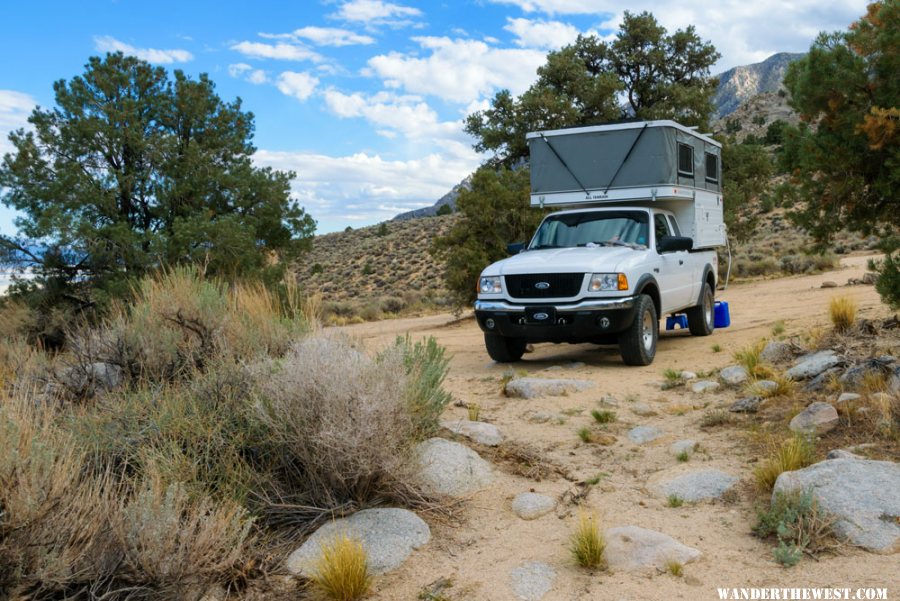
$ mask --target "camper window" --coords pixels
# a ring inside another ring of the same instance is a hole
[[[687,144],[678,143],[678,171],[679,175],[693,176],[694,172],[693,163],[693,147]]]
[[[717,155],[710,153],[705,153],[706,175],[706,181],[717,183],[719,179],[718,174],[718,159]]]

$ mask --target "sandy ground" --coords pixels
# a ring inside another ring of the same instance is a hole
[[[716,296],[730,303],[732,326],[703,338],[677,333],[663,333],[654,364],[646,367],[624,367],[616,350],[586,345],[540,345],[514,368],[542,376],[588,379],[597,385],[583,393],[529,400],[505,398],[500,392],[500,378],[507,367],[491,361],[484,350],[481,333],[472,319],[452,322],[449,315],[368,323],[344,329],[377,349],[407,331],[414,337],[435,336],[453,358],[447,385],[457,400],[481,405],[481,419],[497,425],[506,438],[535,445],[579,480],[602,474],[602,480],[590,493],[584,506],[598,513],[604,527],[635,525],[660,531],[703,552],[702,560],[686,565],[682,579],[666,574],[592,572],[576,567],[567,549],[569,535],[577,519],[577,510],[562,516],[552,513],[533,521],[520,520],[510,509],[511,498],[528,490],[558,497],[573,485],[561,476],[537,482],[496,470],[495,483],[465,501],[455,525],[432,521],[433,541],[413,554],[402,568],[376,580],[374,600],[415,599],[423,588],[442,577],[454,582],[446,593],[451,600],[514,601],[509,573],[526,561],[544,561],[558,572],[547,600],[718,599],[716,587],[887,587],[891,600],[900,597],[900,557],[872,555],[850,547],[816,561],[807,557],[795,568],[785,570],[773,561],[771,544],[751,536],[757,498],[743,486],[737,503],[708,503],[671,508],[645,491],[647,480],[664,472],[714,467],[749,480],[757,458],[752,455],[742,427],[698,428],[705,406],[728,405],[738,393],[730,391],[700,395],[681,389],[660,391],[661,373],[666,367],[697,372],[729,365],[732,352],[770,335],[773,324],[783,319],[787,335],[799,335],[827,324],[827,305],[833,296],[846,295],[858,300],[861,317],[882,317],[888,313],[871,286],[843,287],[849,277],[858,277],[865,271],[866,257],[846,257],[839,272],[736,284]],[[619,440],[610,447],[581,444],[575,433],[592,422],[590,412],[605,394],[619,399],[618,422],[609,429]],[[698,441],[703,449],[683,465],[667,452],[672,441],[688,438]],[[642,447],[631,443],[624,434],[635,425],[654,425],[666,435]],[[533,424],[528,417],[535,412],[570,413],[564,423]],[[636,398],[656,408],[657,416],[638,417],[627,408]],[[547,367],[583,361],[584,367],[542,373]],[[450,406],[445,417],[465,419],[465,408]],[[842,286],[823,290],[819,285],[829,279]]]

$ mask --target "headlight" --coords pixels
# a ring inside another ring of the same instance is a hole
[[[486,277],[481,277],[479,283],[478,292],[485,294],[497,294],[502,292],[501,278],[498,276],[488,276]]]
[[[592,275],[589,286],[589,291],[594,292],[620,290],[628,290],[628,285],[627,278],[624,273],[600,273]]]

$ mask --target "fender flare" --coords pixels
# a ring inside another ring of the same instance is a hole
[[[637,283],[635,286],[635,294],[638,295],[643,294],[645,289],[649,286],[652,286],[655,290],[655,294],[649,294],[654,303],[658,316],[661,316],[661,292],[660,287],[655,277],[648,273],[646,273],[639,278]]]

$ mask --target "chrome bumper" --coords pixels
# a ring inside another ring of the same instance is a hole
[[[621,310],[634,308],[636,296],[611,299],[591,299],[582,301],[575,304],[563,304],[547,303],[540,306],[551,306],[555,308],[557,313],[572,313],[586,311]],[[476,300],[474,309],[480,311],[524,312],[527,308],[539,305],[539,303],[531,303],[527,305],[512,304],[504,300]]]

